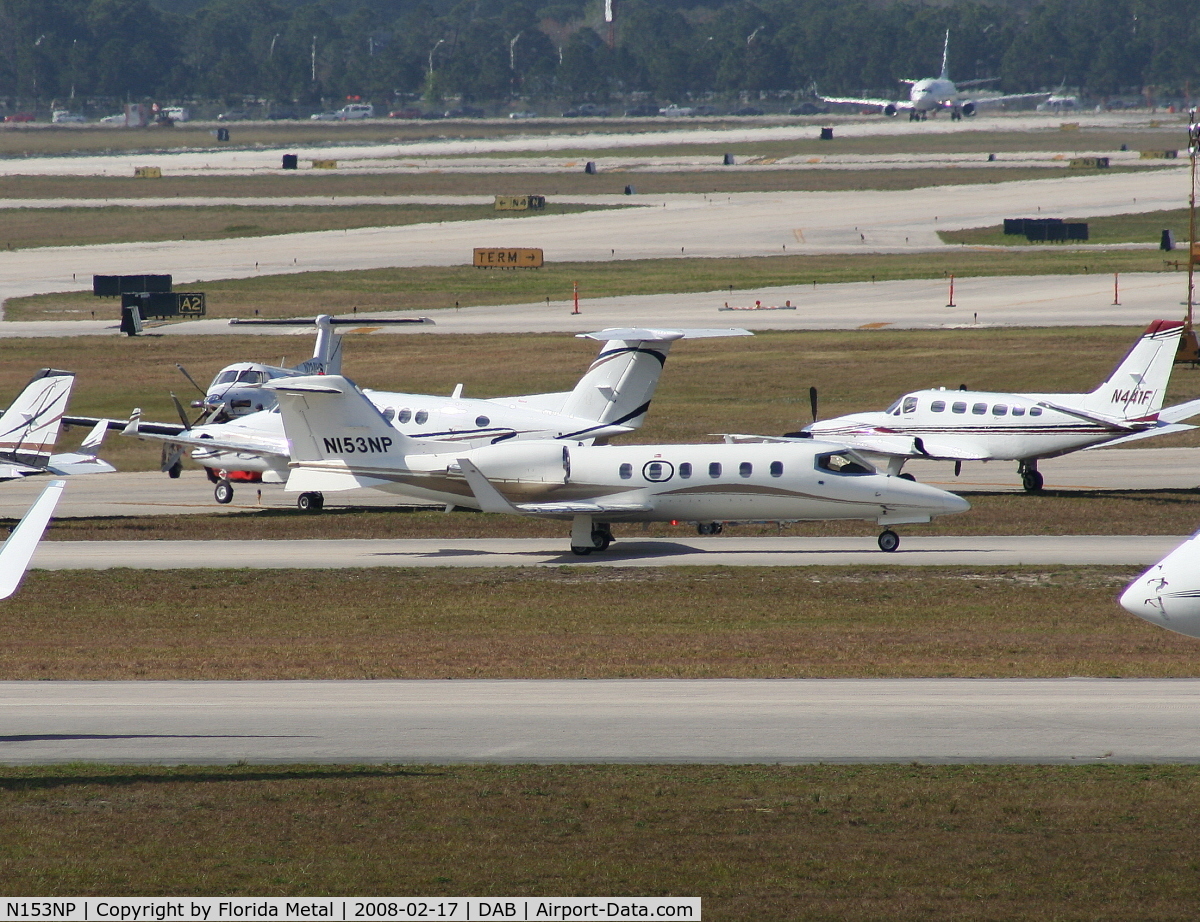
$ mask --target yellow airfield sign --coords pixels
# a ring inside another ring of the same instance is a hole
[[[474,248],[473,266],[481,268],[539,268],[543,266],[544,258],[542,248]]]

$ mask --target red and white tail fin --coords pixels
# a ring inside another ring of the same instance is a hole
[[[1151,418],[1162,408],[1183,325],[1180,321],[1157,320],[1152,322],[1105,382],[1087,396],[1086,405],[1089,410],[1116,419],[1129,421]]]

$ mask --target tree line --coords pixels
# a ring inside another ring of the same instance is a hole
[[[13,101],[86,99],[233,100],[251,97],[313,105],[354,95],[385,105],[402,96],[473,101],[564,99],[600,102],[643,94],[660,102],[785,92],[900,94],[899,79],[937,74],[944,30],[951,29],[950,74],[958,80],[994,77],[1007,93],[1066,87],[1094,96],[1125,94],[1187,95],[1200,86],[1200,0],[1049,0],[1033,3],[970,0],[940,4],[838,0],[613,0],[615,23],[604,22],[604,0],[470,0],[437,4],[424,0],[383,0],[350,9],[337,0],[209,0],[198,5],[160,0],[0,0],[0,95]]]

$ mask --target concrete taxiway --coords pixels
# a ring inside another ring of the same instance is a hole
[[[698,537],[692,529],[681,525],[679,538],[642,538],[635,527],[615,529],[617,539],[608,551],[580,557],[569,551],[569,526],[564,522],[561,538],[427,539],[330,539],[174,541],[42,541],[31,563],[34,569],[321,569],[393,567],[555,567],[581,565],[611,568],[697,566],[812,566],[867,565],[909,567],[945,566],[1108,565],[1151,565],[1182,543],[1186,536],[981,536],[977,537],[921,536],[917,525],[902,529],[901,549],[890,554],[879,551],[870,523],[863,523],[864,537]]]
[[[730,680],[122,682],[2,682],[0,688],[0,764],[41,764],[85,761],[151,764],[303,763],[606,762],[663,763],[702,762],[737,763],[890,762],[961,763],[1111,763],[1200,762],[1200,680],[1002,679],[739,680]]]

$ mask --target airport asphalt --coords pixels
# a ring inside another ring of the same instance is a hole
[[[1200,679],[1077,679],[552,680],[128,682],[0,682],[0,764],[105,763],[165,764],[294,763],[576,763],[599,762],[656,763],[1047,763],[1080,764],[1200,762]]]

